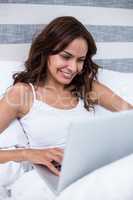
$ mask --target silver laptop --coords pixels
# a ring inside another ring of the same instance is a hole
[[[35,165],[36,170],[39,174],[53,191],[57,195],[64,189],[75,181],[89,173],[95,170],[112,162],[122,158],[132,153],[133,153],[133,110],[125,111],[117,113],[113,113],[107,116],[97,117],[91,120],[84,119],[81,121],[77,121],[71,124],[69,128],[68,138],[64,154],[64,158],[62,164],[60,177],[56,176],[43,166]]]

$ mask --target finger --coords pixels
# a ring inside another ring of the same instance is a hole
[[[59,152],[60,152],[64,153],[64,149],[60,148],[56,148],[58,147],[52,149],[54,149],[55,150]]]
[[[53,164],[49,163],[47,163],[47,166],[49,170],[57,176],[61,175],[60,174],[59,170],[56,169]]]
[[[53,160],[56,161],[56,162],[61,164],[62,162],[62,157],[56,155],[51,152],[49,155],[49,156],[48,160],[51,161]]]
[[[61,164],[60,164],[53,160],[52,162],[51,160],[51,162],[58,171],[61,171]]]
[[[64,150],[62,149],[53,148],[55,149],[51,149],[51,152],[61,157],[63,157],[64,153]]]
[[[58,160],[61,164],[62,161],[64,156],[65,155],[60,152],[55,150],[51,150],[50,153],[51,155],[55,157],[56,160],[57,158],[56,162]],[[50,156],[50,155],[49,154],[49,156]],[[52,158],[53,158],[53,157],[52,156]]]

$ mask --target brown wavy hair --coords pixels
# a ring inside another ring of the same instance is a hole
[[[72,81],[67,87],[74,86],[71,92],[74,92],[75,95],[78,96],[84,100],[84,106],[88,111],[92,106],[94,109],[94,101],[90,98],[88,94],[90,94],[92,90],[92,86],[93,80],[97,80],[97,74],[99,66],[92,61],[92,56],[95,55],[97,50],[95,42],[92,36],[82,23],[75,18],[71,16],[64,16],[56,18],[52,21],[33,39],[29,53],[28,59],[25,62],[25,70],[21,72],[16,73],[13,75],[14,83],[15,84],[18,82],[31,83],[38,86],[40,82],[44,82],[46,80],[48,63],[48,59],[49,55],[53,55],[57,54],[62,51],[75,39],[79,37],[85,39],[88,45],[88,51],[84,62],[83,69],[82,73],[76,75]]]

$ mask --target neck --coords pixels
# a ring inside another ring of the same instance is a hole
[[[63,92],[67,89],[65,89],[65,85],[62,84],[62,85],[55,81],[51,80],[47,80],[46,82],[45,80],[45,88],[53,90],[51,89],[56,90],[58,91],[56,92],[60,92],[58,93]]]

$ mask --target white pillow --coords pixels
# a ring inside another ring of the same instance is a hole
[[[133,104],[133,92],[132,88],[133,82],[133,73],[128,73],[113,71],[112,70],[100,69],[99,71],[98,78],[99,82],[100,82],[108,87],[118,95],[131,104]],[[108,110],[98,105],[96,105],[95,108],[95,116],[111,114],[111,111]]]
[[[12,75],[16,72],[23,70],[24,66],[22,62],[14,61],[0,61],[0,72],[1,70],[0,77],[0,97],[10,85],[12,85],[13,82]]]
[[[19,121],[16,119],[10,124],[8,128],[3,131],[4,132],[0,134],[0,147],[10,147],[16,145],[22,145],[20,146],[26,145],[27,141],[26,137],[25,136],[22,128],[20,125]],[[0,67],[1,71],[0,76],[0,96],[4,93],[9,86],[12,85],[13,81],[12,76],[15,72],[23,70],[23,63],[15,61],[0,61]]]
[[[133,82],[133,73],[127,73],[114,71],[110,70],[100,69],[99,72],[98,78],[100,82],[104,84],[110,88],[117,94],[130,103],[133,104],[133,88],[132,90]]]

